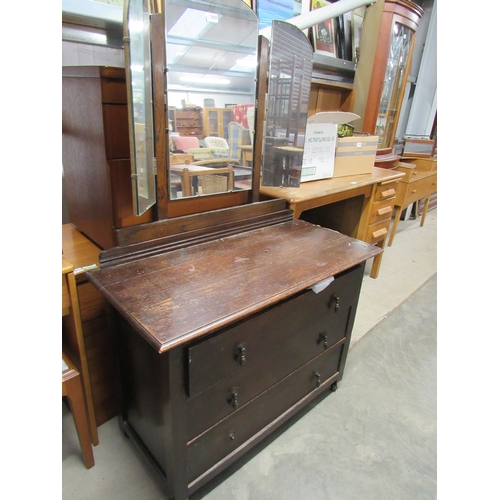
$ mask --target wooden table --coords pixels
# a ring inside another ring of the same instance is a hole
[[[234,177],[232,164],[225,167],[212,167],[188,164],[178,164],[169,166],[172,173],[179,175],[182,180],[182,186],[183,196],[189,196],[198,195],[199,176],[210,174],[217,175],[228,174],[227,185],[226,183],[227,188],[222,191],[232,191],[234,186]],[[222,192],[218,190],[211,192]]]
[[[383,250],[385,246],[394,205],[398,180],[404,177],[403,173],[393,170],[374,167],[371,174],[367,174],[326,179],[301,183],[300,188],[290,188],[260,187],[261,199],[284,198],[294,213],[294,217],[303,219],[341,232],[345,234],[378,246]],[[370,277],[377,278],[380,267],[383,253],[379,253],[374,259]]]
[[[92,393],[96,424],[100,425],[117,415],[118,411],[118,399],[117,395],[118,379],[118,372],[113,337],[106,316],[106,302],[99,292],[88,282],[84,270],[99,266],[99,256],[101,249],[75,228],[74,224],[63,224],[62,229],[62,241],[63,257],[73,264],[78,296],[83,334],[86,350],[85,354]],[[68,335],[70,331],[67,325],[63,325],[63,335]]]

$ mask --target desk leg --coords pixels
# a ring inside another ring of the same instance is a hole
[[[430,200],[430,197],[429,197],[425,199],[425,202],[422,214],[420,226],[422,227],[424,225],[425,219],[429,204]]]
[[[392,229],[388,244],[389,248],[391,246],[395,235],[398,223],[401,216],[402,208],[404,207],[400,206],[396,206],[396,211]]]
[[[383,253],[381,253],[374,257],[371,270],[370,275],[371,278],[376,279],[378,276],[381,265]]]

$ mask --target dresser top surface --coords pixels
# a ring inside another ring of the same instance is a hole
[[[88,272],[87,276],[106,298],[159,353],[164,352],[174,347],[215,331],[289,297],[324,279],[348,269],[380,253],[378,248],[328,229],[296,219],[291,221],[244,232],[236,235],[144,258],[138,260]]]

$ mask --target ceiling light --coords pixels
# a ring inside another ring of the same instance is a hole
[[[230,80],[216,77],[212,76],[195,75],[193,76],[184,76],[179,78],[180,81],[193,83],[216,84],[220,84],[225,85],[230,84]]]

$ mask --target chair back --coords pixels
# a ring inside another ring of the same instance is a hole
[[[239,158],[241,164],[241,153],[240,146],[245,145],[251,145],[250,135],[250,131],[237,122],[231,122],[228,124],[229,146],[230,150],[228,155],[233,158]]]
[[[225,139],[221,137],[208,136],[204,140],[205,146],[211,150],[212,156],[214,158],[223,158],[229,156],[229,145]]]

